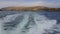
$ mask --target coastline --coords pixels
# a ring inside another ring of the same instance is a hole
[[[60,12],[60,8],[50,8],[42,6],[36,6],[34,7],[5,7],[0,9],[0,11],[35,11],[33,12],[38,11],[42,11],[40,10],[47,11],[52,11],[50,12],[55,11],[55,12],[58,11]]]

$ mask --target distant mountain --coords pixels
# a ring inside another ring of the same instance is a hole
[[[19,6],[21,7],[9,7],[1,8],[0,10],[5,11],[21,11],[19,10],[26,11],[32,11],[43,10],[56,10],[54,11],[59,10],[60,12],[60,8],[50,8],[43,6],[37,6],[29,7],[25,7],[21,6],[23,7]]]

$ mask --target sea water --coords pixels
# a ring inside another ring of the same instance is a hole
[[[60,34],[60,30],[59,27],[60,29],[59,18],[60,20],[59,15],[60,13],[58,12],[26,12],[12,11],[0,11],[0,34]]]

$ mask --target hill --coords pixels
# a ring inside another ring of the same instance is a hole
[[[21,7],[9,7],[1,8],[0,11],[22,11],[20,10],[25,11],[38,11],[36,10],[40,11],[38,10],[44,10],[55,11],[60,11],[60,8],[50,8],[42,6],[38,6],[30,7],[25,7],[21,6],[23,7],[19,6]]]

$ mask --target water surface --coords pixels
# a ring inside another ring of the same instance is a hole
[[[60,32],[60,26],[59,28],[60,24],[59,25],[60,21],[60,12],[47,12],[43,11],[39,12],[33,12],[27,11],[29,12],[25,12],[19,11],[21,12],[17,11],[0,11],[0,33],[3,34],[59,34]]]

